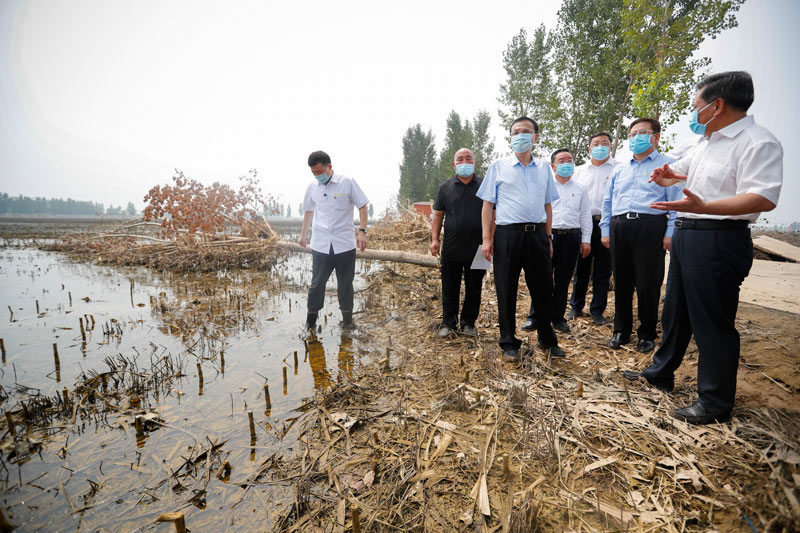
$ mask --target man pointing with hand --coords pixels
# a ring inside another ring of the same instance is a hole
[[[670,416],[690,423],[703,424],[728,421],[734,404],[740,347],[739,335],[735,327],[740,285],[748,274],[754,258],[749,223],[756,221],[760,213],[776,208],[782,183],[783,151],[780,143],[769,131],[755,123],[753,116],[746,114],[754,99],[753,79],[745,72],[725,72],[708,76],[697,84],[690,126],[693,132],[704,137],[694,150],[678,161],[653,170],[650,181],[665,187],[685,181],[682,200],[652,203],[651,208],[681,212],[676,222],[662,319],[663,343],[654,355],[653,363],[640,373],[625,371],[624,376],[629,379],[642,378],[655,387],[669,391],[674,387],[674,372],[680,366],[690,339],[694,336],[699,352],[697,377],[698,399],[694,404],[672,411]]]

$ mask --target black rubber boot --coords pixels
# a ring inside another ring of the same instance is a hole
[[[316,324],[318,316],[318,312],[312,312],[307,312],[307,317],[306,322],[303,328],[307,330],[312,330],[316,328]]]

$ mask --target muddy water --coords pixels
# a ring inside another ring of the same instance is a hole
[[[165,385],[161,394],[114,416],[54,420],[49,429],[30,428],[30,435],[44,444],[39,453],[5,460],[0,470],[3,509],[10,522],[26,530],[173,530],[170,524],[153,525],[155,517],[164,512],[184,511],[188,528],[198,531],[270,529],[273,515],[285,512],[293,497],[290,483],[246,485],[268,456],[292,452],[291,425],[315,391],[346,377],[368,347],[360,331],[342,332],[332,276],[319,333],[311,340],[300,334],[305,317],[305,292],[310,276],[310,255],[292,256],[276,266],[272,273],[236,272],[203,275],[160,273],[144,269],[112,268],[74,261],[61,255],[28,249],[0,249],[0,334],[7,353],[0,369],[4,411],[35,393],[53,396],[94,372],[108,371],[107,358],[125,359],[144,369],[166,356],[179,360],[184,374]],[[204,446],[224,442],[219,455],[233,467],[229,477],[204,483],[190,476],[177,483],[169,475]],[[137,437],[132,425],[135,412],[154,412],[164,423]],[[253,412],[257,439],[251,442],[247,411]],[[272,408],[267,410],[263,385],[268,384]],[[369,265],[358,265],[356,285]],[[364,307],[356,294],[356,311]],[[54,343],[59,356],[55,366]]]

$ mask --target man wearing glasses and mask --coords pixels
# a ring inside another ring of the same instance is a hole
[[[503,359],[508,362],[519,362],[521,340],[515,336],[517,293],[520,273],[523,269],[535,310],[544,317],[551,317],[553,312],[552,235],[552,202],[558,199],[550,166],[547,161],[534,158],[532,152],[534,144],[538,138],[538,123],[527,117],[518,117],[510,126],[512,156],[492,162],[476,195],[484,201],[481,213],[482,227],[482,249],[485,258],[491,261],[494,256],[494,273],[498,305],[498,317],[500,333],[499,345],[503,351]],[[550,319],[538,320],[538,344],[552,357],[563,357],[564,353],[559,346]],[[496,207],[496,228],[492,239],[492,212]]]
[[[677,419],[696,424],[723,422],[729,419],[734,404],[740,348],[739,335],[735,327],[740,285],[748,274],[753,260],[753,250],[749,224],[757,220],[761,212],[776,208],[782,184],[783,156],[782,146],[772,133],[757,124],[747,112],[754,100],[754,89],[751,76],[745,72],[725,72],[710,75],[698,83],[690,123],[691,130],[703,138],[694,150],[676,162],[653,170],[651,181],[668,189],[676,183],[685,183],[681,200],[653,203],[652,208],[681,212],[676,222],[662,321],[663,341],[652,362],[642,373],[625,371],[624,377],[632,380],[643,378],[650,385],[669,392],[674,386],[674,373],[681,363],[690,339],[694,336],[698,351],[697,387],[699,399],[691,405],[674,410],[669,414]]]
[[[674,161],[657,151],[661,128],[657,120],[650,118],[638,118],[629,126],[629,146],[634,156],[626,163],[621,163],[611,172],[603,200],[601,221],[602,245],[610,247],[614,279],[615,301],[614,332],[608,346],[616,349],[629,342],[633,327],[632,301],[634,288],[637,294],[639,324],[637,350],[645,354],[654,349],[657,335],[658,308],[664,276],[665,251],[670,249],[674,226],[675,212],[671,210],[667,216],[663,211],[650,207],[654,202],[667,202],[679,199],[681,192],[679,186],[662,187],[648,181],[652,171]]]

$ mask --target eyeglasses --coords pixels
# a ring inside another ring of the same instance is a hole
[[[635,131],[631,132],[628,136],[629,139],[636,137],[638,135],[651,135],[655,133],[654,131],[650,130],[641,130],[639,131]]]

